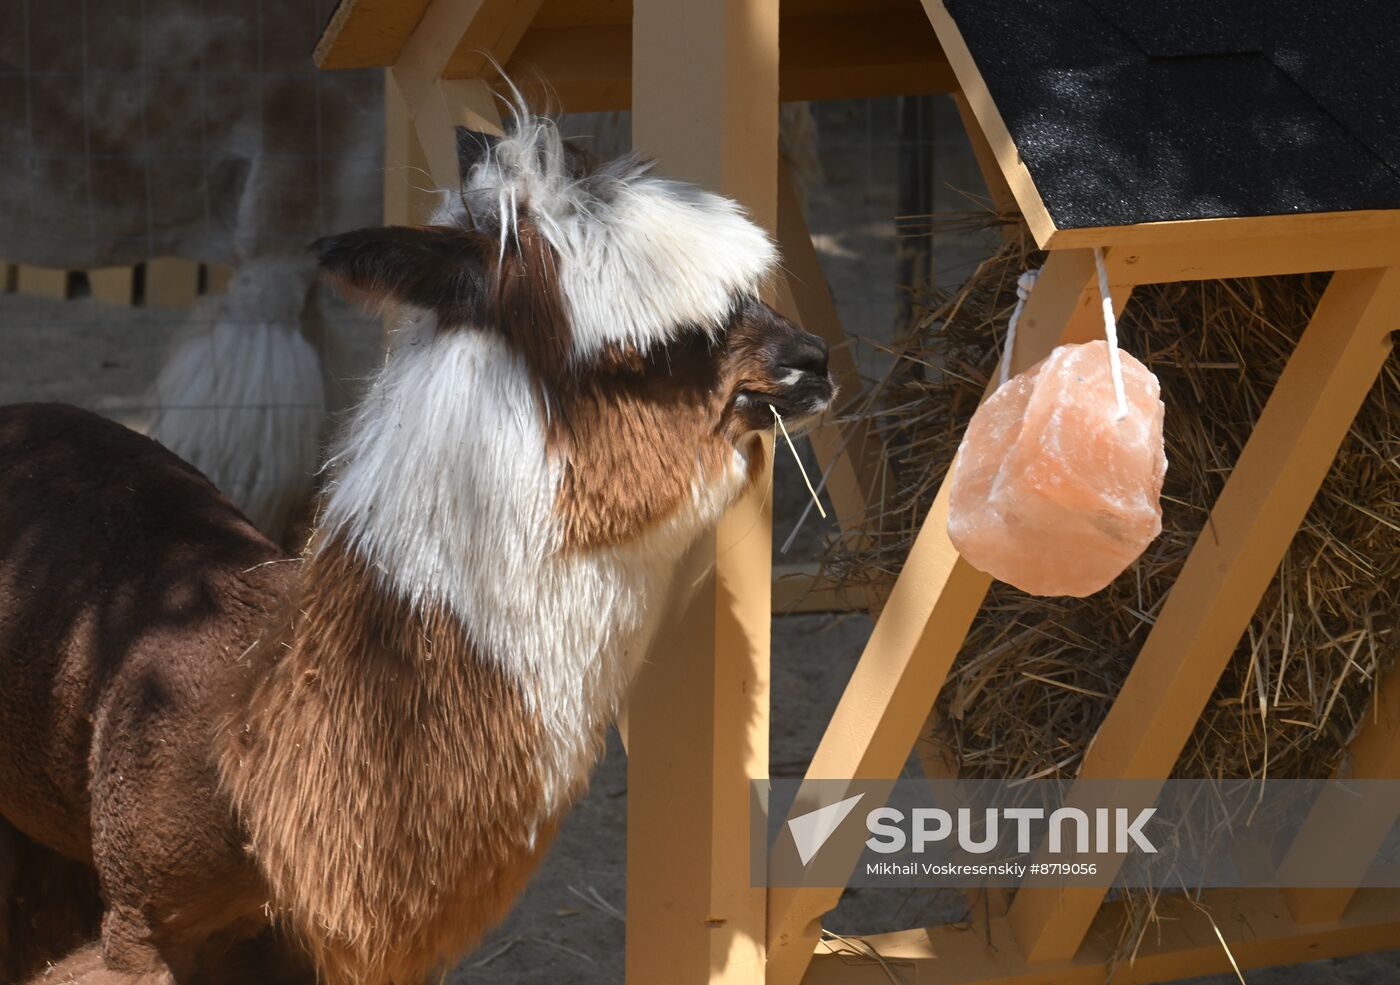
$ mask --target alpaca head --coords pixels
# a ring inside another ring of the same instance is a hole
[[[774,410],[798,425],[827,409],[834,395],[825,344],[760,301],[758,291],[778,263],[774,245],[732,200],[653,174],[649,163],[630,157],[600,165],[558,133],[553,121],[519,110],[504,137],[458,129],[459,187],[449,191],[431,225],[361,230],[320,240],[316,246],[324,270],[351,290],[377,302],[405,305],[424,314],[434,336],[485,332],[501,340],[527,370],[548,448],[564,465],[560,496],[576,516],[564,522],[580,546],[618,540],[663,518],[713,472],[730,469],[736,454],[753,466],[754,434],[774,427]]]

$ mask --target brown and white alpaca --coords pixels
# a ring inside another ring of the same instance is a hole
[[[415,985],[462,953],[507,909],[546,849],[562,814],[579,795],[650,637],[667,581],[681,553],[760,472],[770,405],[794,421],[822,412],[833,397],[823,345],[757,299],[777,257],[769,239],[726,199],[656,176],[635,159],[595,168],[547,121],[521,112],[503,139],[459,132],[463,183],[433,226],[355,231],[317,243],[323,269],[358,293],[405,306],[405,334],[333,451],[319,528],[301,559],[287,559],[191,468],[146,438],[73,408],[29,404],[0,410],[0,775],[0,975],[16,981],[55,959],[47,980],[89,983],[291,981]],[[82,945],[95,913],[101,911],[100,941]]]

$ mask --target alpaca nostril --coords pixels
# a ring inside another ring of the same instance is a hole
[[[795,371],[816,376],[825,377],[828,371],[828,348],[824,341],[812,334],[804,334],[787,341],[778,355],[777,361],[780,371]]]

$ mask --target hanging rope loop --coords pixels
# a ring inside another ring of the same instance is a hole
[[[1009,378],[1015,344],[1017,325],[1040,271],[1036,268],[1025,271],[1019,277],[1017,283],[1017,302],[1009,319],[1000,368],[999,386],[1005,384]]]
[[[1105,338],[1107,342],[1111,373],[1117,409],[1117,420],[1125,419],[1128,410],[1118,343],[1116,320],[1102,247],[1094,247],[1093,252],[1101,301]],[[1017,280],[1017,301],[1009,320],[1000,366],[999,385],[1004,385],[1010,377],[1018,323],[1040,271],[1037,267],[1023,272]]]

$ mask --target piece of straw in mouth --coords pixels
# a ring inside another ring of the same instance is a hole
[[[782,418],[778,411],[770,403],[770,409],[798,467],[815,505],[821,516],[824,520],[827,516],[824,509],[787,431]]]

